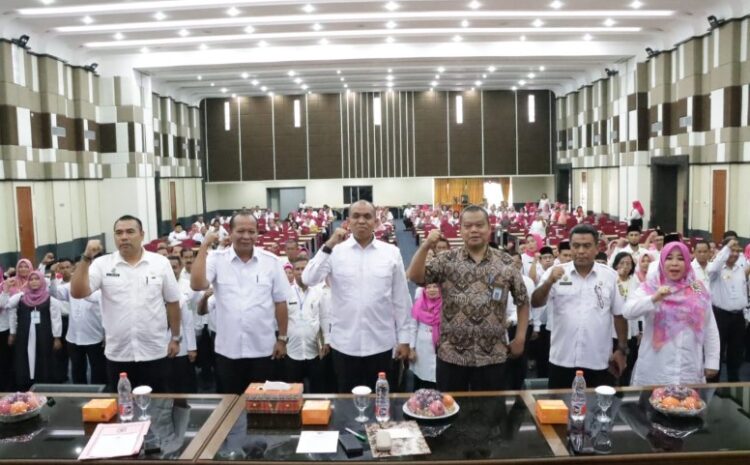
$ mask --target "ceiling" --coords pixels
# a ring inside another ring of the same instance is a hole
[[[706,15],[735,16],[749,12],[747,1],[707,2],[703,0],[534,0],[437,0],[366,1],[362,0],[159,0],[145,1],[83,0],[3,0],[0,6],[0,33],[25,27],[42,35],[29,43],[34,50],[43,41],[66,45],[79,60],[98,62],[102,75],[133,68],[151,75],[160,88],[168,88],[191,102],[207,96],[282,93],[401,90],[457,90],[480,86],[484,89],[547,88],[563,93],[635,56],[642,57],[645,46],[668,49],[674,42],[706,31]]]

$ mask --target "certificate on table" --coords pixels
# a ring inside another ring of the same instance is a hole
[[[297,454],[314,453],[336,453],[338,445],[339,433],[338,431],[302,431],[300,437],[296,451]]]
[[[78,459],[80,460],[114,458],[117,457],[128,457],[139,453],[146,433],[148,432],[150,425],[150,421],[143,421],[141,422],[104,424],[99,424]]]

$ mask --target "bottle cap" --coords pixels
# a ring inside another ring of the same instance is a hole
[[[577,370],[576,372],[576,376],[583,376],[583,370]]]
[[[385,379],[386,377],[386,376],[385,372],[379,372],[378,374],[378,378],[381,379]]]
[[[125,378],[127,377],[127,373],[125,372],[121,372],[119,376],[121,377],[119,378]]]

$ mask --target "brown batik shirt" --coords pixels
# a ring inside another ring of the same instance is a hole
[[[473,260],[464,246],[439,254],[427,263],[425,273],[425,284],[437,283],[441,285],[443,303],[439,344],[437,354],[439,359],[452,364],[476,367],[502,363],[508,359],[509,350],[506,344],[506,309],[509,292],[518,307],[529,303],[528,294],[520,272],[514,267],[512,257],[504,251],[489,248],[479,264]],[[496,296],[500,300],[493,300],[493,290]]]

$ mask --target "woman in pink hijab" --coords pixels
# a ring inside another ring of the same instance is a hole
[[[16,267],[16,275],[12,278],[8,279],[5,284],[7,286],[6,290],[11,296],[21,292],[25,289],[30,275],[34,268],[32,262],[26,258],[18,260]]]
[[[701,281],[697,280],[690,264],[691,255],[687,246],[680,242],[673,242],[664,246],[659,257],[659,271],[647,278],[627,301],[622,314],[627,319],[644,318],[644,331],[631,384],[636,386],[701,384],[718,374],[720,359],[720,347],[719,334],[712,308],[710,294]]]
[[[629,217],[631,226],[634,226],[641,230],[643,229],[643,217],[645,214],[644,208],[639,200],[634,200],[632,203],[632,208]]]
[[[544,239],[538,234],[531,233],[527,235],[522,257],[523,269],[523,274],[528,276],[537,254],[544,245]]]
[[[436,378],[436,353],[440,338],[440,330],[442,303],[441,291],[438,284],[428,284],[422,289],[418,289],[418,296],[412,307],[412,317],[416,323],[412,327],[410,346],[410,368],[415,376],[415,389],[426,388],[435,388]]]
[[[0,299],[8,299],[6,307],[9,314],[10,328],[9,345],[15,345],[14,360],[16,388],[25,392],[35,383],[51,383],[60,382],[55,377],[56,369],[54,352],[62,349],[62,303],[49,295],[44,273],[38,271],[34,271],[29,274],[27,283],[22,293],[18,293],[9,298],[5,292]]]

